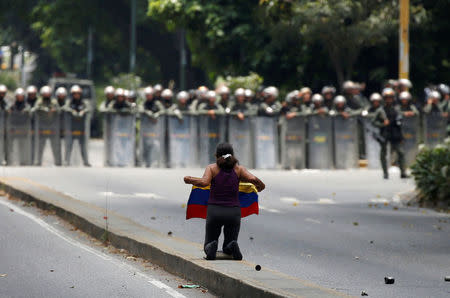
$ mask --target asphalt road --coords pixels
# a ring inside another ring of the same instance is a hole
[[[254,171],[266,183],[267,189],[260,194],[260,216],[253,215],[243,220],[240,237],[240,243],[245,259],[330,288],[334,288],[346,293],[359,296],[363,290],[373,297],[448,297],[450,293],[450,283],[444,281],[444,276],[450,275],[450,215],[423,209],[400,206],[395,197],[396,193],[414,188],[412,180],[400,180],[395,169],[391,169],[391,180],[382,180],[380,171],[364,170],[329,171]],[[199,219],[185,220],[185,205],[191,188],[181,181],[184,175],[201,175],[203,170],[199,169],[89,168],[2,168],[0,174],[7,176],[19,176],[28,178],[79,199],[105,207],[127,216],[137,222],[163,232],[172,231],[175,236],[202,243],[204,235],[204,220]],[[392,276],[396,279],[394,285],[384,285],[384,276]]]
[[[21,202],[14,202],[0,196],[0,297],[174,297],[178,298],[187,297],[212,297],[209,293],[204,293],[199,289],[178,289],[178,285],[188,283],[183,280],[173,276],[150,264],[109,247],[107,248],[89,238],[85,234],[70,228],[70,226],[51,214],[40,212],[35,208],[28,206],[22,206]]]

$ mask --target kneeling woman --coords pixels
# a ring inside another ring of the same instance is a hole
[[[242,256],[237,241],[240,228],[241,215],[241,211],[239,199],[239,181],[253,183],[258,191],[262,191],[265,187],[264,183],[259,179],[247,171],[245,167],[238,165],[238,161],[234,156],[233,147],[227,143],[222,143],[217,146],[216,153],[216,163],[208,165],[205,170],[203,177],[199,178],[188,176],[184,177],[185,184],[192,184],[199,187],[205,187],[211,184],[207,210],[206,227],[204,250],[206,254],[206,259],[211,260],[215,259],[218,246],[218,240],[223,226],[224,228],[224,235],[223,252],[227,254],[232,255],[234,260],[242,260]]]

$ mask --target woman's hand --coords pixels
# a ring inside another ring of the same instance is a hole
[[[191,180],[192,180],[190,176],[185,176],[184,179],[185,184],[192,184]]]

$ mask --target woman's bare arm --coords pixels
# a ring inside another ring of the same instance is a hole
[[[191,184],[198,187],[204,187],[209,186],[213,177],[212,168],[211,170],[211,165],[210,165],[206,167],[206,168],[202,178],[200,178],[189,176],[184,177],[184,182],[187,184]]]
[[[239,173],[240,173],[239,177],[241,181],[246,182],[252,183],[257,188],[258,192],[260,192],[265,189],[265,184],[257,177],[249,172],[245,167],[241,166],[239,166]]]

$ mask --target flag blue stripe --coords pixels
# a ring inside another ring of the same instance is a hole
[[[192,190],[189,199],[188,204],[205,205],[205,207],[208,203],[210,191],[203,189],[197,188]],[[252,193],[239,192],[240,207],[245,208],[251,206],[253,203],[258,202],[258,197],[257,193],[252,192]]]

